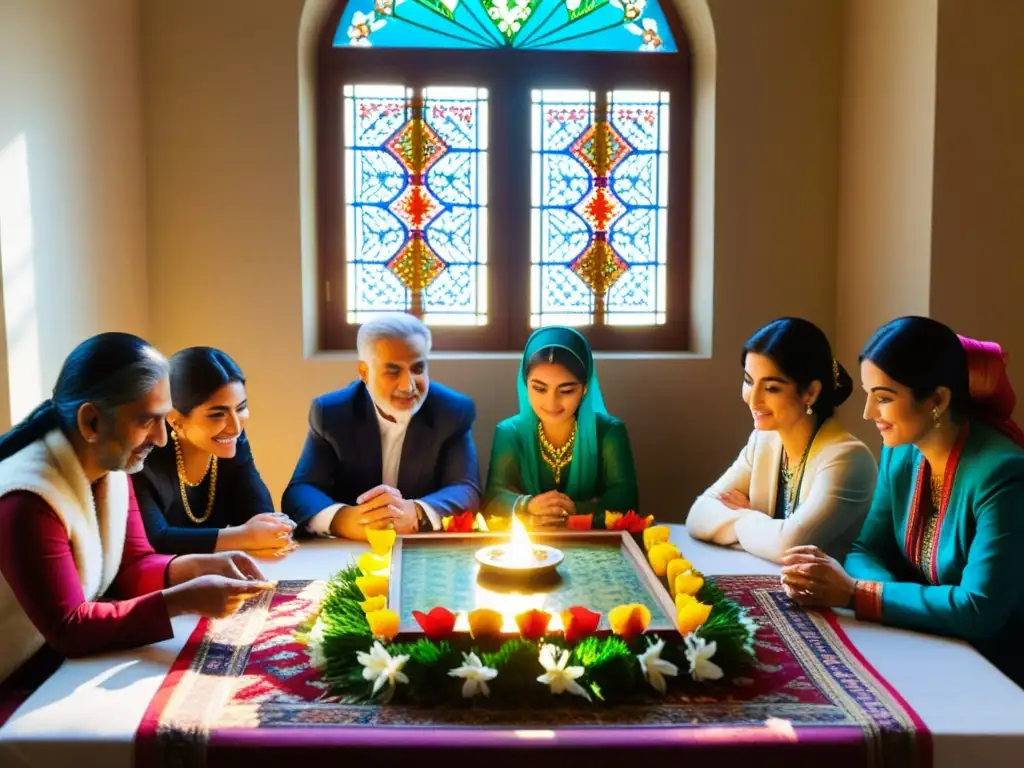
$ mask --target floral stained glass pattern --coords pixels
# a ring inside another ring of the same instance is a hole
[[[344,89],[347,322],[360,324],[379,312],[411,311],[433,325],[485,325],[487,321],[486,189],[487,185],[487,92],[479,88],[429,87],[420,91],[399,86],[349,85]]]
[[[664,13],[656,0],[349,0],[334,36],[334,47],[445,48],[502,48],[676,53],[677,48]]]
[[[665,323],[667,294],[666,274],[668,179],[668,93],[657,91],[614,91],[598,96],[588,91],[536,90],[532,97],[531,242],[531,324],[535,327],[548,324],[656,325]]]

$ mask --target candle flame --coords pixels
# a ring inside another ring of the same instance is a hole
[[[502,633],[516,635],[519,631],[515,618],[517,615],[530,609],[547,609],[548,595],[544,592],[534,592],[527,586],[509,591],[504,590],[493,591],[477,583],[475,587],[474,607],[487,607],[502,614]],[[508,545],[502,547],[501,562],[514,567],[530,567],[536,564],[534,556],[534,546],[525,527],[518,517],[513,516],[511,523],[511,538]],[[550,610],[553,614],[548,626],[549,632],[561,632],[564,628],[558,610]],[[466,611],[459,611],[456,618],[455,632],[468,632],[469,626]]]
[[[533,546],[525,527],[518,517],[513,514],[512,521],[512,535],[508,558],[510,563],[518,567],[529,567],[533,562]]]

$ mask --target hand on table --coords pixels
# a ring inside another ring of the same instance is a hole
[[[564,527],[567,521],[567,516],[575,514],[575,505],[571,498],[557,490],[553,490],[532,497],[526,507],[528,527],[533,528]]]
[[[277,560],[298,548],[292,537],[296,526],[295,522],[282,513],[259,513],[240,525],[228,527],[218,531],[215,551],[220,552],[241,550],[251,552],[255,558]]]
[[[787,595],[801,605],[827,607],[848,607],[853,600],[856,581],[848,575],[836,559],[829,556],[813,544],[789,548],[782,558],[782,583]]]
[[[207,574],[189,580],[181,584],[164,590],[164,597],[170,617],[192,613],[209,618],[222,618],[234,614],[244,602],[275,587],[274,582],[241,580],[217,574]]]
[[[353,540],[366,541],[366,528],[382,529],[391,526],[399,533],[412,533],[419,529],[414,502],[405,500],[397,489],[382,485],[364,493],[357,500],[357,505],[340,507],[331,524],[331,531],[333,535]]]
[[[167,579],[171,586],[181,585],[191,580],[207,575],[216,575],[235,580],[251,582],[266,582],[265,578],[255,562],[248,554],[239,551],[208,554],[200,554],[182,555],[174,558],[168,566]]]
[[[399,535],[415,533],[419,530],[419,518],[415,501],[405,499],[399,490],[386,484],[381,484],[357,497],[357,504],[366,505],[378,504],[388,506],[395,510],[395,515],[391,520],[391,525]],[[371,525],[370,527],[379,528],[386,527],[387,523]]]
[[[299,544],[291,539],[283,543],[279,547],[262,549],[249,550],[248,553],[254,559],[266,562],[274,562],[282,559],[291,553],[299,549]]]
[[[736,490],[728,490],[719,495],[719,500],[728,508],[734,510],[751,508],[749,498],[741,492]]]
[[[254,553],[275,554],[282,556],[293,550],[295,546],[292,538],[295,527],[295,522],[281,513],[263,513],[255,516],[239,527],[241,537],[238,548]]]

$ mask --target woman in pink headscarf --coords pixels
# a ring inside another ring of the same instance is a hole
[[[1024,432],[1010,419],[1016,398],[1006,374],[1004,354],[998,344],[959,337],[943,324],[924,317],[904,317],[884,325],[867,344],[861,355],[861,383],[868,396],[864,417],[875,422],[883,441],[878,482],[869,515],[843,566],[814,548],[794,547],[783,560],[783,583],[789,595],[802,604],[854,608],[858,617],[908,629],[957,637],[969,641],[1019,684],[1024,685],[1024,663],[1020,649],[1024,634],[1024,574],[1020,565],[1024,550]]]

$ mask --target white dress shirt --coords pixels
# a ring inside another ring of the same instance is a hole
[[[409,422],[397,423],[384,418],[376,408],[374,408],[380,430],[381,440],[382,470],[381,483],[397,489],[402,450]],[[328,506],[315,515],[306,526],[309,532],[321,536],[330,536],[330,526],[337,511],[347,505],[339,503]],[[438,531],[442,527],[440,517],[434,509],[424,502],[417,500],[416,503],[421,507],[428,518],[434,531]]]

